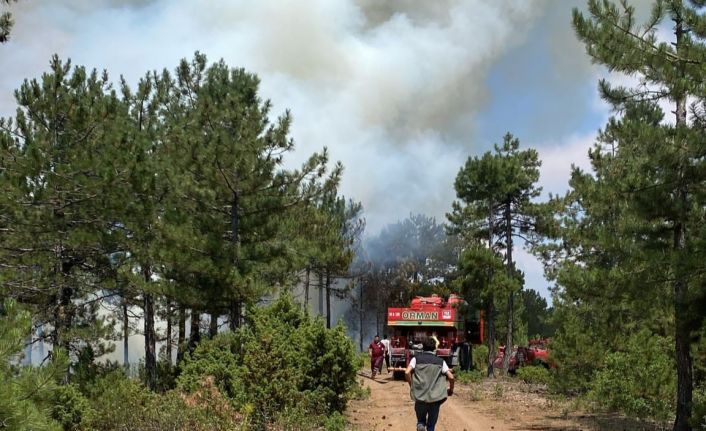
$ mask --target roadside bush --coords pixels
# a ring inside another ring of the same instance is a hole
[[[675,402],[674,397],[676,381],[675,364],[667,352],[671,352],[671,342],[667,339],[656,336],[647,330],[641,330],[627,340],[624,351],[610,353],[606,355],[604,367],[597,372],[591,386],[589,397],[605,408],[638,417],[665,420],[671,418]]]
[[[128,378],[118,371],[100,378],[90,387],[88,397],[90,408],[81,422],[81,429],[88,430],[144,431],[161,430],[195,431],[218,430],[242,430],[246,422],[232,407],[230,401],[221,394],[213,383],[207,379],[187,397],[174,391],[163,394],[151,393],[141,382]]]
[[[371,395],[371,391],[369,387],[363,387],[362,382],[360,384],[356,384],[351,388],[349,392],[348,399],[357,400],[364,400],[369,399]]]
[[[346,427],[346,419],[340,412],[335,412],[325,419],[324,424],[324,429],[327,431],[344,431]]]
[[[216,385],[232,402],[237,409],[252,408],[254,424],[276,423],[285,414],[291,422],[297,419],[293,412],[305,411],[307,416],[327,416],[344,409],[354,386],[359,360],[352,343],[345,334],[345,328],[340,325],[328,330],[321,319],[312,319],[288,296],[283,296],[269,307],[256,307],[249,310],[249,324],[235,332],[222,334],[201,343],[193,353],[185,358],[177,384],[178,389],[190,392],[207,376],[212,376]]]
[[[459,383],[465,384],[476,383],[482,381],[485,376],[485,372],[478,370],[473,370],[469,371],[459,371],[458,373],[454,373],[454,376]]]
[[[552,380],[552,376],[551,372],[547,368],[542,365],[536,366],[528,366],[522,367],[517,369],[516,374],[517,377],[524,382],[530,384],[538,384],[549,385]]]

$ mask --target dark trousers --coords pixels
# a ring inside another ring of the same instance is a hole
[[[420,401],[415,401],[415,411],[417,419],[417,425],[421,424],[426,426],[427,431],[434,431],[436,423],[438,419],[440,407],[443,401],[428,403]]]
[[[389,373],[390,364],[390,360],[389,355],[385,355],[385,359],[386,369]]]

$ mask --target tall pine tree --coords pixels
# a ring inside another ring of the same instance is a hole
[[[604,81],[599,82],[601,94],[619,114],[607,123],[590,155],[594,174],[575,171],[571,181],[572,189],[563,210],[563,242],[552,257],[558,265],[550,267],[559,284],[564,303],[601,311],[600,302],[605,304],[603,322],[622,328],[643,320],[656,331],[672,328],[677,379],[675,431],[690,430],[693,384],[692,345],[699,335],[704,314],[698,307],[704,297],[702,242],[704,210],[704,192],[706,141],[697,120],[703,93],[703,60],[706,56],[706,19],[700,12],[701,1],[668,0],[655,2],[649,20],[642,26],[636,22],[634,9],[626,3],[590,0],[588,4],[588,16],[574,9],[573,21],[576,32],[594,61],[614,71],[638,78],[640,84],[633,88],[615,87]],[[668,25],[673,29],[673,40],[664,42],[658,39],[659,28]],[[673,106],[673,117],[668,121],[659,105],[660,100]],[[686,112],[689,98],[695,101],[692,117]]]
[[[485,241],[492,250],[503,251],[506,276],[504,285],[507,298],[506,307],[506,351],[503,364],[506,373],[509,367],[510,350],[514,344],[515,323],[514,318],[516,312],[515,295],[522,287],[522,278],[516,267],[513,259],[514,243],[515,238],[532,241],[538,233],[535,218],[535,209],[531,200],[539,195],[541,189],[536,186],[539,176],[540,163],[536,150],[519,150],[519,140],[508,133],[504,136],[502,145],[495,145],[495,152],[487,152],[481,157],[469,158],[458,174],[455,183],[458,201],[454,202],[452,212],[448,217],[452,225],[452,232],[459,234],[470,244],[476,245],[480,241]],[[487,295],[487,306],[486,315],[489,320],[489,343],[494,337],[493,331],[494,301],[492,295]],[[489,272],[488,277],[497,275]],[[493,373],[490,365],[488,373]]]

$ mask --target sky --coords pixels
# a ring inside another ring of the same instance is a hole
[[[13,91],[27,78],[36,78],[46,71],[52,54],[90,68],[106,69],[115,81],[121,75],[133,83],[150,70],[174,69],[181,58],[191,58],[196,50],[205,53],[212,62],[222,58],[230,65],[257,73],[261,79],[261,96],[273,102],[275,115],[291,109],[296,150],[286,162],[295,167],[315,151],[328,147],[333,161],[341,160],[345,168],[341,192],[364,204],[369,236],[384,226],[418,212],[444,219],[454,198],[453,179],[466,158],[487,152],[508,131],[520,139],[522,147],[536,147],[543,161],[540,183],[546,194],[565,192],[572,163],[588,169],[587,151],[611,112],[597,95],[597,79],[607,73],[591,63],[570,26],[572,7],[584,7],[584,1],[572,0],[146,0],[23,0],[11,6],[16,23],[10,42],[0,47],[4,67],[0,79],[0,114],[6,116],[14,113]],[[525,251],[518,252],[518,266],[525,272],[526,286],[548,296],[548,283],[543,277],[541,264]]]

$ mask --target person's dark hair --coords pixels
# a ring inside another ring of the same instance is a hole
[[[427,337],[422,340],[422,345],[423,351],[431,352],[435,350],[436,346],[435,342],[431,337]]]
[[[387,334],[384,334],[383,337],[385,339],[389,338],[388,337]]]
[[[375,338],[379,338],[379,335],[377,334],[373,337]]]

